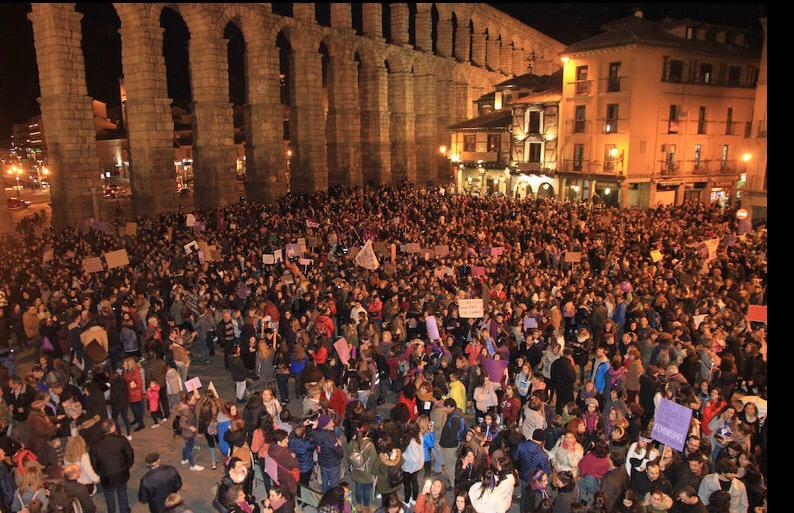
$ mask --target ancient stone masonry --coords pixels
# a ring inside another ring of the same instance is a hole
[[[236,200],[233,110],[230,102],[227,48],[224,31],[229,22],[237,25],[245,41],[245,118],[246,196],[253,201],[273,202],[288,191],[284,127],[288,123],[290,149],[289,191],[299,193],[325,190],[331,185],[354,186],[366,183],[388,183],[406,179],[417,182],[442,184],[449,181],[448,165],[438,147],[449,143],[448,125],[475,114],[472,101],[507,77],[527,73],[530,51],[536,56],[535,72],[549,73],[558,68],[557,55],[563,45],[486,4],[422,3],[361,4],[362,26],[355,30],[350,3],[332,3],[330,27],[317,25],[314,3],[293,4],[293,17],[274,15],[270,4],[172,4],[114,3],[121,23],[122,62],[127,98],[127,122],[134,213],[147,216],[175,208],[174,129],[166,82],[161,15],[165,7],[176,12],[188,26],[190,84],[192,89],[194,201],[198,208],[228,205]],[[41,105],[52,173],[53,214],[59,227],[102,214],[102,197],[91,105],[86,86],[79,14],[73,4],[34,4],[29,18],[33,25],[41,87]],[[289,41],[289,107],[281,105],[278,36]],[[383,30],[383,9],[388,9],[390,25]],[[414,27],[413,47],[408,33]]]

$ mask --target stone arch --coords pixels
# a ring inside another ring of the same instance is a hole
[[[438,33],[440,20],[440,14],[437,8],[435,3],[433,3],[430,8],[431,26],[431,53],[435,55],[439,55],[438,46],[438,41],[439,37]]]
[[[536,195],[537,199],[544,198],[554,198],[555,194],[554,188],[552,184],[548,182],[542,182],[538,187]]]

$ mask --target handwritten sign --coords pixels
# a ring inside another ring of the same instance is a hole
[[[682,451],[688,434],[693,410],[666,399],[661,399],[660,403],[655,412],[654,423],[651,437],[659,442],[669,446],[678,451]]]
[[[434,248],[434,253],[436,257],[445,257],[449,255],[449,246],[447,245],[435,245]]]
[[[101,259],[98,257],[92,257],[90,258],[85,258],[83,261],[83,268],[85,272],[90,273],[100,272],[103,271],[103,267]]]
[[[485,267],[477,266],[472,266],[471,269],[471,275],[474,276],[484,276],[485,274]]]
[[[194,215],[192,214],[187,214],[186,217],[186,226],[189,227],[193,227],[196,223],[196,219]]]
[[[112,269],[129,265],[129,258],[125,248],[119,250],[111,252],[105,253],[104,256],[108,266],[108,269]]]
[[[564,259],[565,264],[566,263],[579,263],[581,260],[581,254],[580,252],[576,252],[566,251]]]
[[[653,263],[656,263],[663,259],[663,255],[660,250],[654,250],[650,252],[650,253]]]
[[[191,392],[194,390],[201,388],[202,386],[200,379],[197,375],[196,377],[193,378],[186,381],[185,381],[184,385],[187,392]]]
[[[438,327],[436,320],[434,316],[428,316],[426,319],[426,327],[429,340],[432,341],[440,340],[440,337]]]
[[[347,364],[350,359],[350,348],[347,341],[344,337],[337,340],[334,344],[334,346],[342,364]]]
[[[760,322],[767,323],[767,305],[749,305],[748,312],[746,317],[748,321],[755,322]]]
[[[125,235],[130,236],[137,236],[137,223],[127,222],[125,226]]]
[[[459,318],[482,318],[484,315],[484,304],[483,299],[480,298],[476,299],[462,299],[458,301],[459,311]]]
[[[262,258],[264,266],[265,265],[273,265],[275,264],[275,260],[274,255],[270,254],[264,254]]]

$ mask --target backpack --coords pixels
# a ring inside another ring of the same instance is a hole
[[[359,450],[351,452],[349,459],[350,463],[350,467],[351,471],[355,471],[366,472],[366,467],[369,462],[369,458],[364,458],[363,451],[372,443],[368,441],[363,447],[359,446]]]
[[[403,483],[403,479],[402,470],[400,465],[396,465],[388,467],[387,483],[389,488],[394,488],[399,486]]]
[[[464,418],[460,415],[452,413],[454,414],[450,414],[447,423],[449,423],[455,418],[460,418],[460,425],[457,433],[456,434],[456,440],[459,444],[464,438],[466,430],[466,426]],[[451,428],[451,423],[450,426]]]
[[[180,415],[176,415],[172,422],[172,427],[173,437],[176,438],[177,436],[181,436],[181,426],[180,428],[181,417]]]

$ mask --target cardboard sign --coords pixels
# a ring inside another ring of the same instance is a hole
[[[190,255],[194,250],[199,250],[199,246],[197,242],[197,241],[194,240],[189,243],[185,245],[184,244],[184,249],[186,253],[186,254]]]
[[[186,226],[189,227],[193,227],[196,223],[196,219],[194,215],[195,214],[187,214],[186,217]]]
[[[485,274],[485,267],[477,266],[472,266],[471,269],[471,275],[474,276],[484,276]]]
[[[306,252],[307,250],[307,246],[306,239],[304,238],[298,238],[297,243],[301,246],[302,252]]]
[[[111,252],[105,253],[104,256],[108,266],[108,270],[129,265],[129,258],[125,248],[119,250]]]
[[[200,379],[197,375],[196,377],[193,378],[186,381],[185,381],[184,385],[187,392],[191,392],[194,390],[201,388],[202,386]]]
[[[350,348],[345,338],[340,338],[334,343],[334,347],[343,365],[348,363],[350,359]]]
[[[760,322],[767,323],[767,305],[749,305],[748,312],[746,316],[747,320],[753,322]]]
[[[431,342],[433,341],[440,340],[440,337],[438,327],[436,320],[434,316],[428,316],[426,319],[426,326],[428,337]]]
[[[421,245],[418,243],[407,243],[409,244],[405,244],[405,252],[408,253],[420,253],[422,250]]]
[[[125,235],[130,236],[137,236],[137,223],[127,222],[125,226]]]
[[[564,262],[567,263],[579,263],[581,260],[581,253],[579,252],[574,252],[568,251],[565,253]]]
[[[498,256],[502,255],[504,251],[504,247],[491,247],[490,250],[490,255],[494,256]]]
[[[299,244],[286,244],[286,254],[287,258],[298,257],[302,255],[303,251],[303,247]]]
[[[274,255],[270,254],[266,254],[262,256],[263,264],[266,265],[273,265],[275,264],[275,260]]]
[[[654,250],[650,252],[650,253],[653,263],[656,263],[663,259],[663,255],[660,250]]]
[[[449,246],[447,245],[435,245],[434,248],[434,253],[436,257],[445,257],[449,255]]]
[[[487,358],[481,361],[483,367],[492,383],[499,383],[503,380],[505,370],[509,364],[509,360],[502,359],[498,360]]]
[[[480,318],[484,317],[484,303],[483,299],[479,298],[477,299],[462,299],[458,301],[459,313],[459,318]]]
[[[275,263],[283,262],[283,257],[281,248],[277,250],[275,250],[273,255]]]
[[[692,409],[663,398],[655,412],[654,423],[651,437],[661,443],[669,446],[678,451],[682,451],[688,435],[692,414]]]
[[[299,264],[303,266],[306,266],[314,264],[312,259],[300,258],[299,260]]]
[[[92,257],[90,258],[85,258],[83,261],[83,268],[85,272],[90,273],[100,272],[103,271],[103,267],[101,259],[98,257]]]

